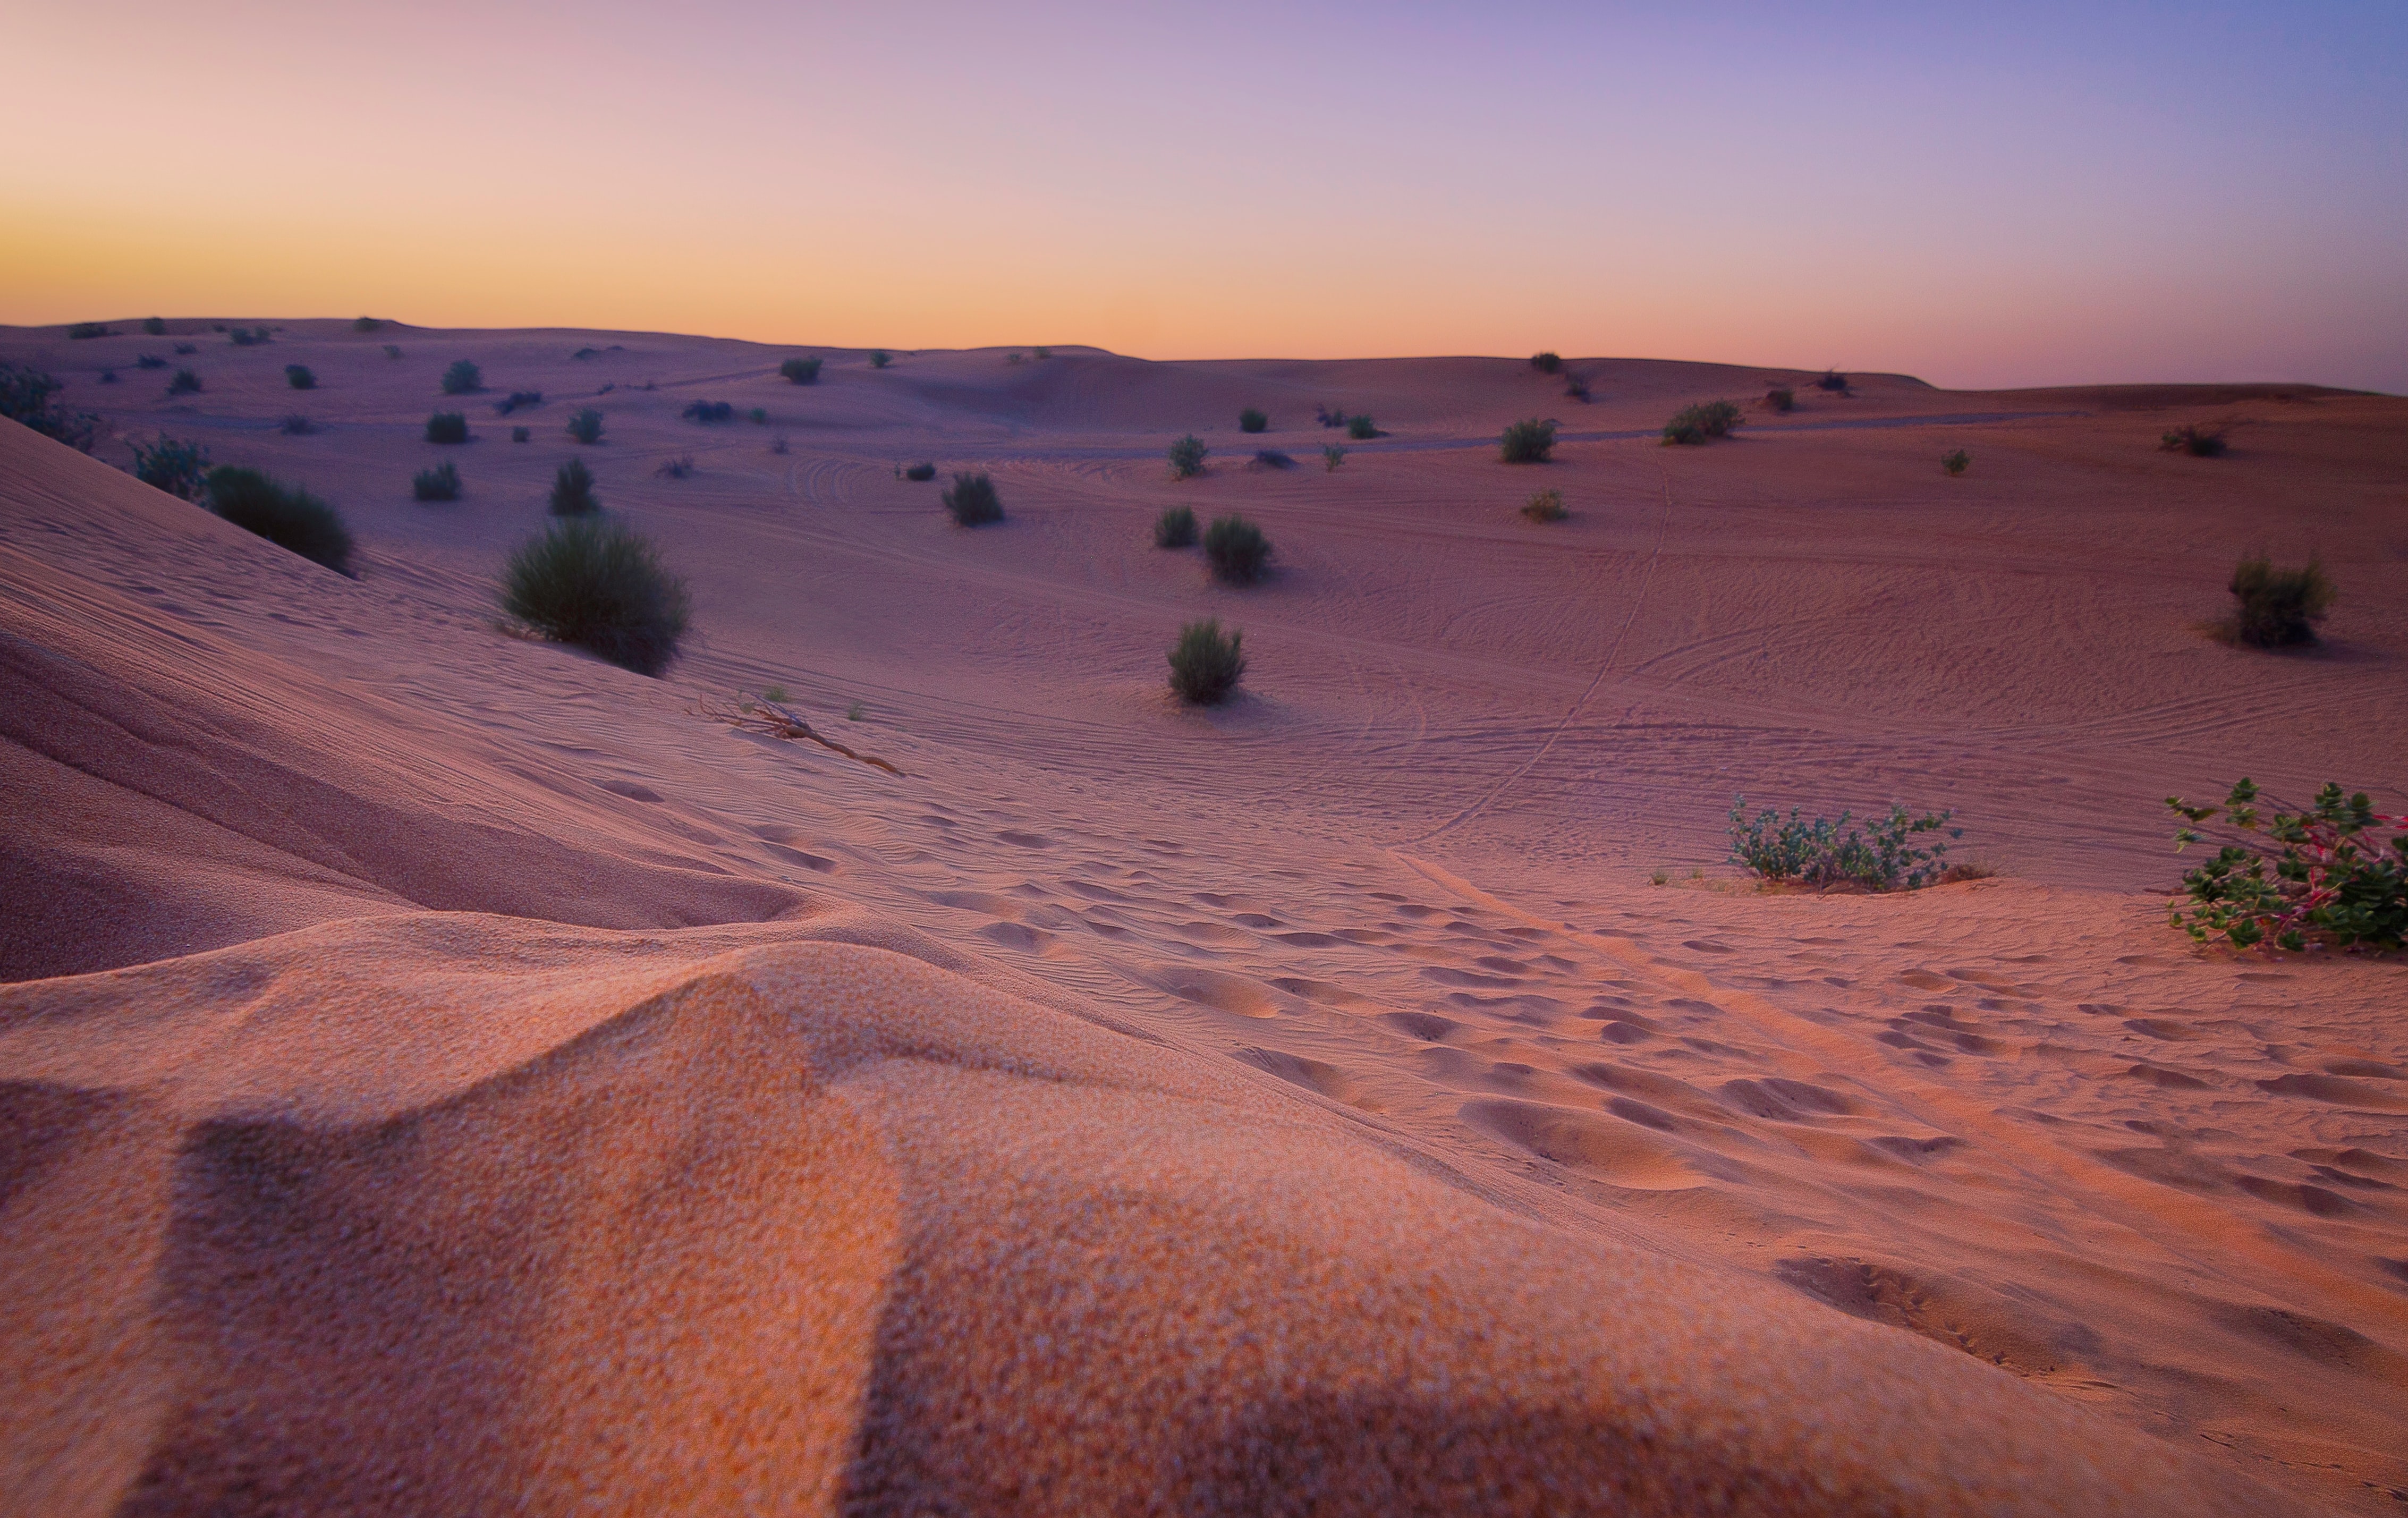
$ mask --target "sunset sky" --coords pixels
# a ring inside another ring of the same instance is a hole
[[[655,328],[800,343],[925,347],[1085,342],[1155,358],[1565,352],[1905,371],[1962,387],[2143,380],[2293,380],[2408,392],[2408,7],[2396,0],[2306,5],[1133,5],[449,3],[367,7],[273,0],[3,0],[14,145],[0,160],[0,321],[380,314],[433,325]]]

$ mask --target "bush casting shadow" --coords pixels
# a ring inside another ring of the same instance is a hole
[[[2238,603],[2229,628],[2237,641],[2262,648],[2311,645],[2318,641],[2313,624],[2323,620],[2336,598],[2336,589],[2315,557],[2296,570],[2276,568],[2263,554],[2242,559],[2236,566],[2228,588]]]
[[[605,660],[646,676],[658,676],[674,658],[690,618],[690,598],[684,583],[663,566],[654,546],[620,523],[580,519],[557,523],[513,552],[506,566],[501,605],[510,617],[553,640],[587,649]]]
[[[1679,412],[1664,425],[1662,437],[1667,445],[1701,445],[1711,439],[1726,437],[1743,421],[1738,406],[1727,399],[1689,406]]]
[[[1936,841],[1928,848],[1914,847],[1914,836],[1945,829],[1953,813],[1945,810],[1916,817],[1895,803],[1887,816],[1869,820],[1868,830],[1847,829],[1853,813],[1844,810],[1835,822],[1819,817],[1808,823],[1794,808],[1785,821],[1769,807],[1752,820],[1746,816],[1744,796],[1736,797],[1728,817],[1732,860],[1766,881],[1818,887],[1851,885],[1870,891],[1910,890],[1940,882],[1946,873],[1946,841]],[[1962,828],[1947,829],[1950,838],[1961,838]]]
[[[1945,474],[1952,478],[1962,476],[1970,466],[1970,453],[1963,450],[1956,450],[1942,456],[1942,465]]]
[[[464,359],[453,362],[447,369],[440,381],[441,392],[448,396],[477,393],[483,389],[480,367],[472,362]]]
[[[351,576],[353,541],[339,515],[327,503],[296,487],[287,487],[257,470],[228,465],[210,470],[205,482],[210,509],[227,522],[345,576]]]
[[[430,415],[425,428],[425,440],[431,443],[449,445],[466,444],[469,439],[469,429],[465,414],[456,412],[437,412]]]
[[[816,384],[824,361],[817,357],[805,358],[796,357],[784,360],[780,365],[779,374],[792,383],[798,385]]]
[[[1550,488],[1536,492],[1520,509],[1520,514],[1531,522],[1543,523],[1563,521],[1568,515],[1560,490]]]
[[[1267,430],[1269,419],[1266,413],[1256,408],[1247,408],[1240,412],[1240,422],[1241,431],[1250,434],[1258,434]]]
[[[1239,515],[1216,519],[1202,536],[1203,548],[1214,578],[1229,584],[1251,584],[1263,577],[1273,550],[1259,527]]]
[[[604,431],[604,416],[599,410],[586,408],[574,414],[567,422],[566,430],[574,440],[581,444],[590,445],[597,444],[602,438]]]
[[[11,364],[0,364],[0,415],[88,454],[96,442],[100,420],[95,414],[70,409],[56,400],[64,383],[48,373]],[[199,388],[196,377],[192,388]]]
[[[1184,480],[1201,475],[1205,469],[1205,462],[1210,451],[1199,437],[1190,433],[1179,438],[1168,449],[1167,455],[1174,480]]]
[[[1556,424],[1552,421],[1530,419],[1511,423],[1500,436],[1501,461],[1511,464],[1548,463],[1556,439]]]
[[[598,511],[601,508],[595,496],[594,476],[582,460],[571,458],[558,467],[549,499],[549,509],[552,515],[566,517],[588,515]]]
[[[1005,515],[998,495],[989,475],[981,473],[955,473],[953,485],[942,493],[942,503],[956,523],[964,527],[974,527],[1001,521]]]
[[[904,478],[914,482],[925,482],[934,479],[937,472],[936,465],[931,462],[924,462],[909,467],[904,472]]]
[[[413,478],[412,487],[414,499],[423,502],[446,502],[458,500],[462,492],[462,482],[456,466],[448,461],[434,467],[417,472]]]
[[[305,391],[314,389],[317,383],[314,372],[306,365],[295,364],[284,366],[289,388]]]
[[[211,463],[207,447],[161,436],[152,445],[133,444],[134,474],[140,481],[189,501],[202,501]]]
[[[1242,633],[1233,629],[1225,636],[1216,618],[1184,624],[1179,638],[1168,654],[1170,687],[1182,702],[1193,705],[1217,705],[1226,701],[1235,691],[1246,669],[1241,649]]]
[[[1165,510],[1155,521],[1153,531],[1154,542],[1157,548],[1168,550],[1194,546],[1198,541],[1198,529],[1196,515],[1192,508],[1182,506]]]
[[[2228,433],[2225,427],[2186,424],[2161,435],[2161,451],[2181,452],[2195,457],[2220,457],[2228,451]]]

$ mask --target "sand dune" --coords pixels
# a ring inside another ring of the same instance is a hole
[[[265,350],[204,347],[209,388],[180,403],[75,385],[125,436],[165,430],[304,480],[348,512],[364,544],[358,581],[325,573],[94,461],[0,428],[0,751],[7,809],[0,952],[0,1511],[1808,1512],[2388,1511],[2408,1484],[2408,1043],[2398,965],[2203,955],[2163,926],[2167,790],[2392,782],[2408,708],[2402,402],[2289,388],[1955,394],[1878,376],[1703,451],[1638,437],[1675,405],[1806,376],[1636,361],[1578,360],[1595,401],[1503,360],[1153,365],[1097,352],[903,354],[884,372],[835,351],[817,387],[777,380],[778,350],[632,334],[384,332],[294,322]],[[535,525],[569,407],[608,411],[600,491],[695,582],[698,637],[662,682],[495,630],[492,568]],[[1953,805],[2001,876],[1898,897],[1755,895],[1718,864],[1720,817],[1737,790],[1784,806]],[[2203,638],[2235,542],[2325,551],[2344,591],[2322,654],[2272,662]],[[1177,502],[1264,521],[1280,551],[1270,583],[1232,592],[1144,536]],[[1183,617],[1211,613],[1247,628],[1250,695],[1206,716],[1160,692],[1161,649]],[[903,778],[702,720],[695,702],[771,683]],[[417,439],[452,357],[551,398],[447,452]],[[963,534],[896,464],[992,469],[1010,518]],[[1544,470],[1503,467],[1481,440],[1533,413],[1577,436]],[[1388,433],[1325,472],[1314,404],[1371,412]],[[21,333],[0,355],[129,366],[138,337],[53,345]],[[2164,425],[2237,416],[2230,459],[2158,453]],[[410,502],[408,472],[444,456],[470,481],[456,506]],[[1161,447],[1192,429],[1216,449],[1205,480],[1171,484]],[[690,398],[767,408],[767,426],[682,422]],[[1541,482],[1563,489],[1573,517],[1541,529],[1512,509]]]

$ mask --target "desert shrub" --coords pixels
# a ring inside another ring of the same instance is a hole
[[[2344,796],[2338,784],[2326,783],[2310,806],[2292,812],[2274,801],[2270,815],[2261,815],[2261,793],[2244,777],[2220,804],[2193,807],[2172,795],[2166,805],[2184,820],[2176,834],[2177,852],[2200,839],[2196,824],[2220,822],[2230,836],[2215,856],[2186,873],[2169,911],[2172,924],[2202,943],[2219,934],[2235,947],[2300,952],[2318,944],[2397,950],[2408,942],[2408,817],[2375,813],[2366,792]]]
[[[1326,471],[1333,472],[1339,468],[1345,459],[1347,451],[1341,445],[1328,444],[1324,447],[1322,451]]]
[[[461,359],[454,362],[448,366],[440,380],[441,393],[450,396],[476,393],[483,389],[480,366],[468,360]]]
[[[523,444],[531,441],[532,429],[524,425],[515,425],[510,430],[510,440],[515,444]]]
[[[380,330],[384,323],[380,320],[363,315],[354,319],[350,328],[355,333],[366,334]]]
[[[1774,412],[1784,414],[1793,411],[1795,408],[1795,393],[1790,387],[1776,387],[1768,391],[1765,399],[1766,406]]]
[[[65,383],[44,371],[10,364],[0,364],[0,415],[87,453],[94,447],[100,424],[98,416],[66,408],[57,399]]]
[[[892,354],[884,351],[872,351],[868,356],[872,368],[882,369],[892,363]]]
[[[1532,356],[1529,362],[1532,368],[1542,374],[1553,375],[1560,373],[1563,367],[1563,362],[1559,355],[1552,351],[1542,351]]]
[[[1296,467],[1296,459],[1280,450],[1256,450],[1252,462],[1254,467],[1267,469],[1284,470]]]
[[[959,526],[973,527],[1001,521],[1004,515],[996,490],[987,473],[955,473],[953,485],[942,492],[942,504]]]
[[[1835,370],[1828,370],[1815,380],[1816,387],[1826,392],[1845,394],[1851,389],[1848,378]]]
[[[1844,810],[1835,822],[1819,817],[1808,823],[1794,808],[1785,822],[1770,807],[1750,821],[1745,814],[1744,796],[1736,797],[1729,817],[1733,861],[1767,881],[1822,886],[1851,884],[1876,891],[1916,888],[1937,882],[1945,872],[1946,841],[1936,841],[1928,848],[1914,847],[1914,835],[1942,831],[1953,814],[1950,810],[1915,816],[1896,804],[1885,817],[1869,820],[1867,830],[1848,829],[1852,814]],[[1947,829],[1950,838],[1962,837],[1962,828]]]
[[[1545,463],[1550,460],[1556,435],[1556,424],[1550,420],[1529,419],[1510,424],[1501,435],[1500,447],[1502,461],[1513,464]]]
[[[937,472],[936,465],[931,462],[924,462],[905,468],[904,475],[905,479],[917,482],[924,482],[933,480]]]
[[[695,472],[695,465],[694,454],[683,454],[665,460],[656,467],[655,474],[661,477],[675,480],[686,479]]]
[[[189,367],[180,367],[171,378],[165,392],[170,395],[196,394],[202,391],[203,383],[196,372]]]
[[[272,341],[272,333],[268,327],[262,325],[254,328],[234,327],[229,334],[231,344],[240,347],[264,345]]]
[[[187,342],[180,342],[173,345],[172,351],[179,356],[191,356],[197,353],[197,345]]]
[[[774,437],[767,451],[776,455],[786,455],[790,450],[789,440],[783,434]]]
[[[136,363],[137,368],[145,370],[153,370],[166,367],[166,360],[152,354],[137,355]]]
[[[657,676],[673,660],[690,618],[690,599],[684,583],[664,567],[654,546],[620,523],[575,519],[555,523],[513,552],[506,566],[501,602],[507,614],[553,640],[581,647],[612,663],[648,676]]]
[[[286,436],[308,436],[319,431],[316,423],[309,418],[301,414],[289,414],[280,420],[279,426],[280,432]]]
[[[1025,362],[1025,355],[1020,351],[1014,351],[1007,353],[1006,362],[1008,365],[1020,365]]]
[[[2265,555],[2258,555],[2243,558],[2236,566],[2228,588],[2238,603],[2231,624],[2231,632],[2240,641],[2261,647],[2280,647],[2313,643],[2316,640],[2313,623],[2324,620],[2337,594],[2315,556],[2299,569],[2277,569]]]
[[[87,322],[74,324],[68,328],[66,336],[71,339],[80,340],[112,337],[117,335],[115,331],[103,323]]]
[[[1269,418],[1259,408],[1250,407],[1241,410],[1240,417],[1240,425],[1242,432],[1249,434],[1258,434],[1267,431]]]
[[[468,424],[465,414],[457,412],[437,412],[430,415],[425,427],[425,440],[431,443],[451,445],[467,443],[470,436]]]
[[[1584,403],[1591,401],[1592,395],[1590,385],[1586,376],[1575,374],[1567,377],[1564,393],[1570,398]]]
[[[766,425],[768,421],[768,414],[765,408],[753,408],[749,414],[750,419],[755,425]]]
[[[1349,420],[1343,412],[1329,408],[1325,404],[1317,404],[1315,409],[1315,421],[1326,428],[1343,428]]]
[[[543,396],[541,392],[511,392],[507,398],[495,404],[496,415],[509,416],[521,409],[532,408],[541,404]]]
[[[1194,705],[1217,705],[1228,699],[1243,676],[1245,662],[1241,650],[1242,633],[1233,629],[1225,635],[1216,618],[1185,624],[1168,656],[1170,687],[1182,701]]]
[[[558,466],[549,497],[548,509],[554,516],[581,516],[598,511],[600,507],[595,493],[595,477],[582,460],[572,458]]]
[[[150,445],[132,444],[135,477],[145,483],[189,501],[198,501],[205,495],[211,461],[206,446],[162,436]]]
[[[1944,472],[1951,477],[1962,476],[1970,466],[1970,453],[1960,449],[1943,455],[1941,462]]]
[[[733,422],[735,409],[731,403],[696,400],[688,405],[681,413],[686,419],[707,424]]]
[[[350,576],[353,540],[333,507],[298,487],[289,487],[256,470],[222,465],[209,471],[205,481],[210,508],[227,522],[337,572]]]
[[[1725,437],[1743,421],[1738,405],[1727,400],[1719,400],[1686,407],[1665,424],[1662,436],[1666,444],[1700,445],[1711,439]]]
[[[2228,434],[2226,428],[2189,423],[2162,434],[2161,450],[2181,452],[2197,457],[2218,457],[2228,451]]]
[[[1569,514],[1558,489],[1549,488],[1535,493],[1519,510],[1526,519],[1536,523],[1550,523],[1564,520]]]
[[[382,348],[385,356],[391,361],[399,361],[403,356],[402,351],[397,345],[388,344]]]
[[[1216,519],[1205,532],[1201,541],[1214,578],[1231,584],[1250,584],[1264,576],[1273,550],[1258,526],[1238,515]]]
[[[144,334],[154,337],[166,335],[168,329],[164,318],[155,315],[144,320],[141,325]]]
[[[782,361],[778,371],[782,378],[796,385],[816,384],[824,361],[818,357],[793,357]]]
[[[434,467],[419,471],[414,475],[412,485],[414,499],[423,502],[439,502],[457,501],[462,492],[462,481],[456,466],[448,461]]]
[[[317,385],[314,372],[306,365],[295,364],[285,365],[285,373],[289,387],[295,390],[311,390]]]
[[[1205,463],[1210,451],[1199,437],[1190,433],[1182,437],[1169,446],[1167,455],[1174,479],[1183,480],[1198,476],[1205,472]]]
[[[1195,545],[1199,538],[1196,514],[1190,507],[1181,506],[1165,510],[1154,523],[1154,543],[1160,549],[1178,549]]]
[[[584,408],[574,414],[567,422],[566,430],[576,442],[588,445],[597,444],[601,440],[604,431],[604,416],[600,411],[591,408]]]
[[[1356,415],[1346,419],[1345,425],[1349,437],[1357,440],[1369,440],[1383,436],[1369,415]]]
[[[1033,357],[1039,361],[1049,360],[1053,356],[1050,347],[1038,347],[1033,350]]]
[[[107,385],[113,385],[121,382],[119,377],[114,369],[104,369],[99,376],[98,382]]]

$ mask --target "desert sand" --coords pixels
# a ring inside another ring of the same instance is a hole
[[[2408,967],[2380,958],[2205,952],[2166,925],[2173,793],[2362,785],[2408,811],[2408,402],[2286,385],[1959,394],[1874,374],[1834,396],[1799,371],[1588,358],[1589,404],[1516,359],[1152,364],[1088,350],[867,354],[637,334],[437,331],[294,320],[255,349],[180,319],[173,339],[0,331],[0,357],[53,370],[112,430],[91,458],[0,422],[0,1513],[2396,1512],[2408,1489]],[[494,577],[572,453],[694,588],[695,634],[658,681],[497,626]],[[1758,893],[1725,860],[1724,816],[1739,793],[1786,809],[1951,808],[1991,878],[1882,896]],[[128,443],[165,432],[326,495],[360,537],[357,580],[327,572],[123,474]],[[2272,656],[2205,637],[2236,551],[2322,552],[2343,593],[2320,651]],[[1147,536],[1169,505],[1263,523],[1278,572],[1233,590]],[[1252,666],[1237,703],[1197,712],[1164,690],[1163,649],[1194,616],[1241,626]],[[901,777],[695,714],[775,683],[826,733],[900,766]],[[1672,408],[1784,382],[1799,404],[1705,449],[1656,445]],[[965,532],[937,506],[944,477],[991,469],[1008,520]],[[1498,429],[1532,414],[1564,424],[1555,464],[1498,464]],[[1315,405],[1371,414],[1385,433],[1326,471]],[[190,340],[206,390],[176,400],[133,357]],[[2178,422],[2235,422],[2226,459],[2162,453],[2157,435]],[[458,503],[412,501],[410,472],[448,457],[468,482]],[[1215,450],[1205,478],[1171,481],[1162,450],[1191,430]],[[444,400],[437,378],[456,358],[481,365],[488,394]],[[467,446],[421,440],[435,408],[469,414]],[[1551,526],[1515,513],[1543,485],[1571,508]],[[609,432],[580,450],[562,424],[591,404]],[[795,352],[825,356],[815,386],[776,377]],[[733,402],[732,425],[681,420],[693,399]]]

